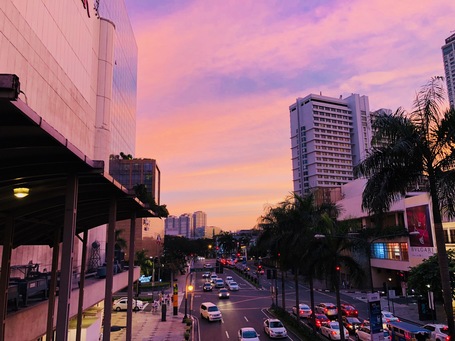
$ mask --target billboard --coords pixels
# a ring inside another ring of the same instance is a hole
[[[411,233],[410,238],[410,247],[434,247],[433,242],[431,226],[430,220],[429,207],[428,205],[420,205],[422,206],[411,207],[406,209],[406,213],[408,226],[408,231]]]

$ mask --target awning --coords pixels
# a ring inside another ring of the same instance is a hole
[[[63,226],[65,209],[66,181],[69,176],[76,175],[79,180],[77,211],[77,234],[108,222],[110,200],[113,194],[117,199],[117,220],[131,219],[132,212],[136,212],[137,217],[156,216],[130,192],[112,178],[109,174],[105,174],[104,161],[92,161],[45,121],[21,100],[13,101],[0,99],[0,244],[4,246],[4,235],[7,217],[12,217],[14,221],[14,234],[13,247],[24,245],[52,245],[54,240],[54,231]],[[15,187],[25,187],[30,189],[30,193],[26,198],[18,199],[12,195]]]

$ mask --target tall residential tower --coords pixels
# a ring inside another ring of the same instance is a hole
[[[353,167],[366,156],[366,151],[370,148],[371,134],[370,118],[368,97],[353,94],[345,99],[311,94],[303,98],[297,98],[296,102],[289,107],[290,114],[293,183],[294,193],[304,195],[317,190],[329,192],[354,179]],[[333,201],[334,198],[325,198]]]
[[[445,41],[445,45],[442,46],[442,50],[444,66],[446,80],[448,93],[449,101],[451,107],[455,107],[455,33],[448,37]]]

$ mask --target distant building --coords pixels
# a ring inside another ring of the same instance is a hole
[[[445,75],[447,86],[449,101],[451,107],[455,107],[455,33],[448,37],[445,41],[445,45],[442,46],[442,52],[444,65]]]
[[[193,227],[196,228],[203,227],[207,225],[207,215],[205,212],[201,211],[197,211],[192,214],[193,223]]]
[[[371,127],[368,97],[353,94],[345,99],[311,94],[303,98],[299,98],[289,107],[290,115],[292,162],[294,192],[300,195],[305,195],[311,192],[316,193],[320,200],[336,200],[340,194],[339,188],[354,179],[353,167],[365,158],[367,151],[370,147],[371,135]]]
[[[198,238],[205,238],[205,230],[207,222],[207,214],[202,211],[197,211],[191,214],[187,213],[183,214],[178,217],[169,215],[165,220],[165,235],[180,236],[193,239]]]

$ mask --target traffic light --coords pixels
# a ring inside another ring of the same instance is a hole
[[[336,267],[336,271],[339,272],[340,270],[340,266],[337,265]]]

